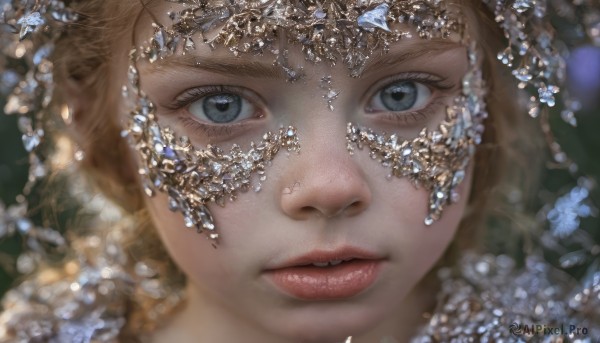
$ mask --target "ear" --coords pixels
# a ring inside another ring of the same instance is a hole
[[[73,78],[66,78],[62,83],[61,92],[62,90],[63,99],[68,109],[68,115],[66,118],[66,114],[61,114],[66,123],[70,126],[75,125],[83,120],[83,115],[90,106],[92,97],[89,95],[88,86],[84,80],[77,80]]]
[[[67,126],[66,131],[84,153],[84,159],[80,164],[81,169],[87,174],[100,190],[127,210],[139,209],[140,205],[141,194],[137,172],[137,167],[130,147],[127,141],[121,137],[121,127],[118,116],[121,102],[120,92],[117,87],[109,87],[102,79],[92,85],[81,80],[69,79],[64,82],[61,90],[66,107],[65,112]]]

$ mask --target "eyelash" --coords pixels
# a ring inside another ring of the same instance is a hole
[[[222,85],[218,85],[216,86],[207,86],[200,88],[195,88],[189,89],[180,95],[169,105],[169,109],[176,110],[186,106],[199,99],[208,96],[223,93],[231,93],[236,94],[242,96],[244,92],[240,91],[238,87],[233,87]]]
[[[247,124],[244,121],[232,124],[222,125],[215,125],[203,124],[193,119],[187,115],[182,115],[177,118],[181,121],[184,128],[189,128],[195,131],[200,131],[204,135],[210,139],[216,137],[227,137],[231,136],[236,133],[243,131]]]
[[[446,105],[446,104],[443,100],[447,98],[446,96],[440,96],[436,98],[431,100],[430,100],[429,104],[420,110],[418,110],[400,114],[392,112],[387,112],[384,116],[385,119],[407,125],[417,123],[421,121],[421,120],[425,120],[433,116],[440,107]]]
[[[216,86],[208,86],[201,88],[195,88],[187,90],[173,101],[167,108],[174,111],[182,109],[190,105],[195,101],[207,96],[223,93],[231,93],[241,96],[248,97],[247,92],[242,91],[237,87],[231,87],[222,85]],[[184,128],[189,128],[195,131],[200,131],[204,135],[210,139],[216,137],[228,137],[238,132],[243,131],[247,123],[243,121],[231,124],[213,125],[200,123],[184,113],[178,117]],[[255,118],[261,117],[261,111],[256,111]],[[252,99],[248,101],[254,106],[258,107]]]

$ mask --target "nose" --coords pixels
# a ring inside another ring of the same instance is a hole
[[[328,138],[315,139],[309,145],[304,139],[301,153],[294,157],[282,184],[280,203],[281,208],[286,215],[296,220],[303,220],[313,217],[319,217],[354,216],[364,211],[370,205],[372,194],[363,171],[346,149],[343,133],[337,140],[329,131]]]

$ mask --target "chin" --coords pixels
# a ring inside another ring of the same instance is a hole
[[[291,335],[286,335],[289,342],[308,343],[341,343],[345,342],[348,336],[355,335],[351,332],[356,330],[356,328],[351,326],[339,326],[333,325],[325,327],[322,322],[317,326],[305,327],[301,329],[299,326]]]
[[[276,330],[290,342],[313,343],[337,343],[344,342],[348,336],[359,336],[364,334],[375,328],[387,315],[382,312],[376,311],[372,308],[349,309],[350,305],[341,305],[336,309],[319,307],[312,311],[296,310],[301,313],[296,313],[286,319],[279,317],[280,321],[279,325]],[[278,325],[271,321],[270,325]]]

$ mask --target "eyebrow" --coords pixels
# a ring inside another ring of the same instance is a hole
[[[186,55],[182,56],[174,56],[158,61],[156,66],[149,69],[151,73],[158,72],[156,73],[166,72],[166,69],[171,67],[205,71],[226,76],[244,77],[268,79],[286,79],[286,75],[284,71],[280,66],[274,65],[268,65],[260,62],[252,61],[246,61],[237,57],[222,57],[218,58],[192,55]],[[391,65],[400,64],[428,55],[436,55],[463,46],[455,42],[443,40],[435,40],[433,39],[424,44],[420,43],[412,44],[408,46],[400,52],[382,54],[375,57],[371,57],[362,74],[363,75]]]
[[[220,58],[210,57],[206,57],[191,55],[185,55],[183,56],[170,57],[158,62],[157,67],[149,69],[152,72],[164,72],[166,68],[172,67],[206,71],[227,76],[259,78],[284,79],[285,75],[282,69],[276,66],[253,61],[244,61],[243,59],[234,57],[224,57]]]
[[[404,49],[404,48],[399,52],[382,54],[375,57],[370,58],[372,62],[367,64],[362,73],[364,75],[381,68],[385,68],[391,65],[401,64],[425,56],[438,55],[464,46],[459,43],[446,40],[432,39],[426,44],[413,44]]]

